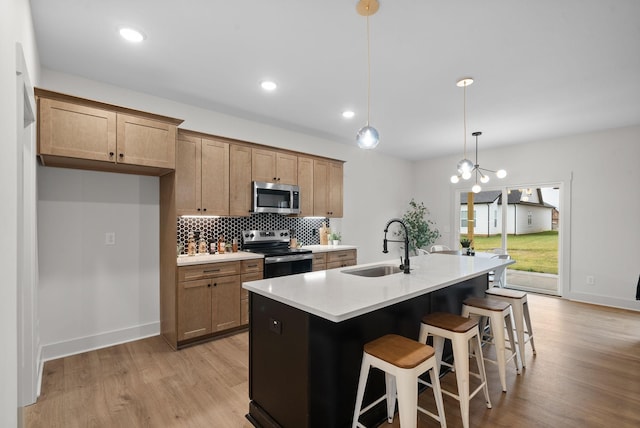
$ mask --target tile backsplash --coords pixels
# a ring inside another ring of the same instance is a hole
[[[276,214],[256,214],[249,217],[177,217],[177,243],[184,245],[187,241],[190,231],[200,231],[200,236],[207,239],[212,238],[217,239],[221,234],[227,242],[236,237],[242,244],[241,234],[242,230],[274,230],[285,229],[293,231],[293,236],[303,245],[319,244],[319,238],[317,231],[324,221],[329,228],[330,224],[329,218],[302,218],[288,217]],[[316,234],[313,233],[316,228]]]

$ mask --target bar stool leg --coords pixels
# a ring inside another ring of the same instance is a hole
[[[439,367],[436,365],[433,369],[429,371],[431,383],[434,394],[437,409],[439,418],[440,418],[441,428],[446,428],[446,422],[444,408],[443,397],[439,377]]]
[[[387,415],[388,423],[392,423],[394,415],[396,399],[397,389],[396,379],[395,376],[385,372],[386,394],[387,411]]]
[[[506,383],[506,369],[505,371],[506,364],[505,351],[504,320],[502,313],[497,313],[490,317],[490,326],[492,334],[494,337],[494,343],[499,370],[499,375],[503,392],[507,392]]]
[[[369,372],[371,365],[369,357],[367,354],[364,354],[359,378],[359,382],[357,391],[355,408],[353,417],[352,428],[357,428],[359,418],[359,414],[361,409]]]
[[[486,376],[484,360],[483,358],[480,358],[481,352],[481,342],[480,338],[477,334],[474,341],[474,339],[471,340],[471,346],[476,357],[476,361],[479,374],[482,383],[484,381],[483,391],[485,396],[485,400],[487,408],[493,408],[489,397],[488,384],[486,380]]]
[[[532,349],[535,356],[536,352],[534,343],[532,325],[528,308],[528,303],[526,303],[522,306],[524,307],[523,311],[529,337],[529,341],[531,344]]]
[[[461,413],[463,424],[463,428],[469,428],[469,372],[468,345],[468,340],[461,341],[453,339],[452,343],[454,359],[454,365],[456,372],[456,377]]]
[[[512,325],[514,324],[512,322],[511,312],[508,312],[504,318],[504,321],[507,327],[507,334],[509,338],[511,352],[515,353],[514,358],[514,362],[516,369],[516,373],[521,375],[521,367],[522,367],[520,359],[518,357],[518,352],[515,343]]]
[[[524,324],[524,318],[522,306],[514,303],[511,306],[513,316],[512,319],[515,324],[515,328],[517,337],[517,347],[521,365],[524,368],[526,364],[524,359],[525,355]]]
[[[409,376],[397,376],[396,381],[397,385],[398,403],[400,422],[400,427],[417,428],[417,407],[418,385],[415,377]]]

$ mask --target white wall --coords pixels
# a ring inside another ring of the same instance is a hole
[[[154,177],[54,168],[40,167],[38,173],[38,187],[40,302],[41,335],[43,343],[43,358],[47,359],[159,333],[159,210],[159,179]],[[105,245],[105,233],[115,233],[115,245]]]
[[[640,158],[640,127],[636,126],[561,138],[494,150],[481,151],[487,168],[505,167],[509,174],[504,180],[493,179],[489,184],[513,187],[536,184],[562,183],[560,214],[563,224],[560,236],[566,270],[561,277],[564,297],[590,302],[640,310],[640,302],[635,301],[635,289],[640,271],[638,253],[632,249],[640,239],[640,225],[635,219],[640,209],[640,200],[637,196],[640,183],[640,170],[637,163]],[[463,182],[453,186],[448,181],[459,159],[455,156],[416,162],[414,181],[432,184],[416,189],[416,194],[426,202],[439,225],[453,224],[453,213],[456,208],[455,189],[465,189]],[[441,242],[455,246],[453,228],[440,228],[446,233]],[[586,285],[586,275],[595,276],[595,285]],[[495,189],[488,185],[483,190]]]
[[[142,335],[157,332],[158,315],[158,221],[157,180],[119,174],[97,173],[41,167],[39,171],[39,198],[40,296],[41,338],[44,348],[43,355],[46,359],[135,338],[136,334]],[[386,256],[381,253],[384,225],[389,218],[401,216],[411,196],[409,187],[411,166],[409,162],[358,149],[355,144],[349,146],[229,116],[160,98],[44,69],[40,87],[69,94],[184,119],[183,128],[344,160],[344,218],[331,220],[332,229],[342,232],[343,243],[357,245],[359,262],[370,262],[398,256],[393,250]],[[119,243],[113,248],[104,247],[104,232],[116,231]],[[138,245],[143,243],[150,254],[142,253]]]
[[[2,0],[0,8],[0,75],[0,141],[2,147],[2,155],[0,159],[0,179],[3,184],[0,188],[0,199],[3,205],[0,215],[0,242],[1,248],[0,269],[3,273],[0,288],[0,339],[3,348],[0,354],[0,427],[14,427],[18,425],[18,390],[17,331],[17,273],[18,269],[16,252],[17,244],[17,215],[20,209],[18,205],[17,173],[18,147],[17,130],[18,104],[16,96],[17,91],[16,84],[16,43],[20,43],[23,47],[28,72],[33,83],[37,83],[39,78],[39,66],[37,50],[34,39],[29,2],[25,0]]]

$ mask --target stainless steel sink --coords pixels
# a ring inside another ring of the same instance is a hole
[[[379,277],[399,273],[403,271],[396,265],[376,265],[378,266],[373,266],[341,271],[343,273],[367,277]]]

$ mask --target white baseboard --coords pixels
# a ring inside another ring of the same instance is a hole
[[[38,348],[37,363],[38,366],[37,371],[37,384],[36,399],[41,395],[41,391],[43,374],[44,365],[43,354],[43,346],[39,344]]]
[[[571,292],[567,297],[570,300],[581,302],[618,308],[636,311],[640,311],[640,301],[615,298],[592,294]]]
[[[154,322],[152,323],[135,326],[119,330],[101,333],[95,335],[77,338],[66,341],[44,345],[42,347],[42,362],[77,354],[119,344],[154,336],[160,333],[160,322]]]

